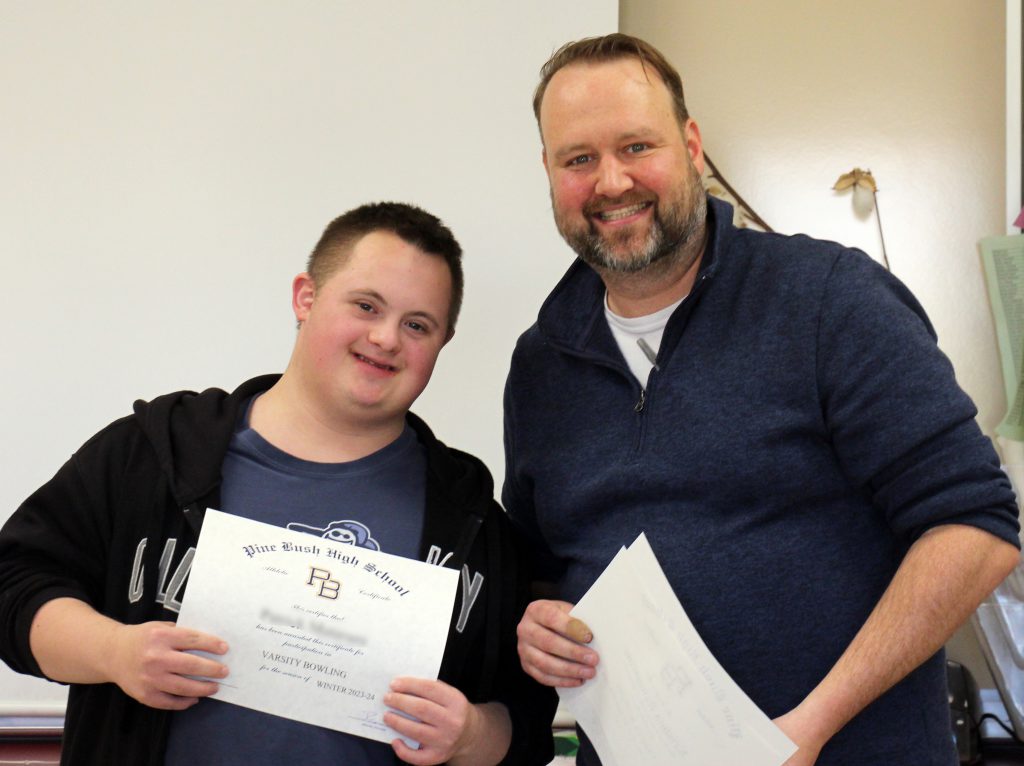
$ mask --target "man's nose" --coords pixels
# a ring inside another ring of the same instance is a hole
[[[611,156],[605,156],[600,161],[597,181],[595,187],[595,193],[608,198],[616,198],[633,188],[634,183],[623,163],[618,158]]]

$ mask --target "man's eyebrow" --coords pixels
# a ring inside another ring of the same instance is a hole
[[[588,145],[584,144],[576,144],[559,149],[554,155],[557,160],[561,160],[568,156],[585,153],[590,150]]]
[[[652,128],[640,128],[639,129],[628,131],[618,136],[618,140],[621,142],[626,142],[638,139],[648,139],[657,138],[660,134]]]

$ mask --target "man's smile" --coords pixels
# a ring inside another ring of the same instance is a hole
[[[653,201],[644,201],[627,206],[595,211],[591,216],[604,223],[610,223],[622,220],[637,214],[649,208],[653,205]]]

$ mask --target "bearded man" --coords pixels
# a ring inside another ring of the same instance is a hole
[[[576,687],[602,671],[595,650],[571,639],[569,611],[621,547],[645,531],[679,600],[710,650],[741,688],[799,747],[786,766],[880,763],[949,766],[954,763],[942,644],[1019,561],[1016,500],[990,443],[975,424],[976,409],[957,384],[922,308],[905,287],[861,252],[802,236],[786,237],[734,228],[730,206],[706,197],[699,180],[704,166],[700,130],[686,111],[680,77],[660,53],[642,40],[619,34],[564,45],[543,68],[535,102],[556,225],[578,257],[516,347],[505,393],[506,479],[502,498],[512,519],[531,540],[552,598],[533,601],[518,628],[523,669],[547,686]],[[582,731],[579,764],[598,764],[597,755]]]

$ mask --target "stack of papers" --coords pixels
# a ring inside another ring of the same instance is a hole
[[[586,622],[594,637],[590,645],[601,657],[596,676],[579,687],[558,690],[562,700],[595,747],[604,766],[639,764],[646,766],[780,766],[798,749],[754,704],[719,665],[694,628],[665,577],[644,533],[628,549],[623,547],[570,614]]]

